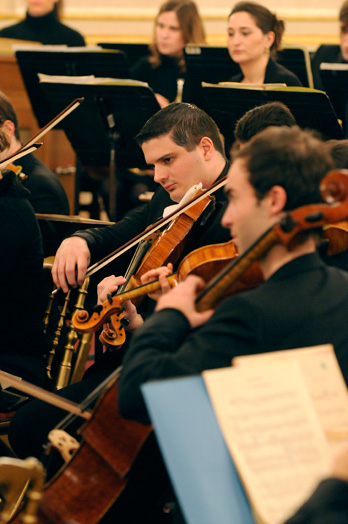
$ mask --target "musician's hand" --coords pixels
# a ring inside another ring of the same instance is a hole
[[[124,308],[123,313],[124,317],[129,321],[128,327],[127,325],[126,330],[128,332],[132,332],[139,328],[143,323],[144,321],[142,317],[137,311],[136,306],[129,300],[125,302],[124,303]]]
[[[172,274],[173,270],[173,265],[170,263],[168,263],[167,266],[162,266],[156,269],[150,270],[143,275],[141,279],[142,284],[146,284],[158,280],[161,286],[161,290],[148,295],[151,298],[157,301],[159,297],[163,294],[168,292],[172,288],[168,281],[166,277]]]
[[[107,298],[107,294],[111,294],[116,292],[119,286],[123,285],[127,280],[122,276],[118,276],[112,275],[105,278],[97,285],[97,290],[98,304],[102,304]]]
[[[52,269],[52,277],[57,288],[61,288],[64,292],[68,292],[69,286],[76,287],[83,284],[90,260],[90,252],[86,240],[79,237],[71,237],[64,240],[57,251]]]
[[[155,98],[156,96],[157,101],[161,108],[163,108],[169,105],[170,104],[169,100],[162,95],[158,93],[155,93]]]
[[[343,480],[348,481],[348,446],[345,444],[335,456],[333,462],[331,475],[335,478],[338,478]]]
[[[191,327],[194,328],[198,327],[206,322],[211,316],[214,310],[208,310],[201,313],[197,312],[195,305],[195,301],[200,291],[204,290],[205,282],[201,278],[193,275],[189,276],[182,282],[168,292],[159,298],[155,310],[159,311],[166,308],[173,308],[182,312],[186,317],[190,323]]]

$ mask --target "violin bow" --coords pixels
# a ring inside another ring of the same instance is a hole
[[[36,144],[42,137],[60,122],[65,118],[81,104],[84,100],[84,98],[76,98],[64,109],[47,124],[42,128],[30,139],[20,148],[13,154],[3,160],[0,164],[0,169],[5,167],[12,162],[25,155],[35,150],[43,144]],[[19,156],[16,156],[23,151],[25,151],[25,153]],[[35,147],[32,151],[27,149],[31,147]]]
[[[185,211],[216,191],[226,185],[227,177],[224,177],[216,182],[208,189],[204,191],[199,195],[198,195],[186,204],[174,211],[166,217],[159,220],[151,226],[144,232],[141,233],[107,256],[98,262],[89,267],[85,277],[89,277],[136,245],[142,240],[162,227],[168,224]]]

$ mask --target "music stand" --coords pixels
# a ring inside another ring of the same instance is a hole
[[[297,75],[303,86],[312,88],[314,87],[309,52],[305,48],[299,47],[285,47],[277,52],[276,60],[282,65]]]
[[[227,155],[234,140],[234,129],[237,121],[250,109],[272,101],[281,101],[289,108],[300,127],[318,131],[326,139],[340,139],[345,138],[344,132],[338,121],[332,105],[327,95],[323,92],[307,88],[295,87],[285,87],[278,89],[247,88],[203,85],[202,89],[203,95],[203,108],[216,122],[225,138],[225,146]]]
[[[148,44],[142,43],[126,43],[98,43],[98,45],[104,49],[118,50],[124,52],[128,60],[129,66],[131,67],[141,58],[150,54],[150,50]]]
[[[342,120],[345,129],[347,132],[347,115],[348,89],[348,63],[328,63],[324,62],[320,64],[320,70],[319,70],[322,83],[325,91],[329,97],[336,112],[338,117]]]
[[[216,83],[227,81],[233,76],[240,73],[240,66],[232,60],[229,54],[227,47],[216,47],[205,45],[190,44],[184,47],[184,54],[186,66],[186,76],[183,94],[183,101],[194,103],[200,107],[202,100],[201,82]]]
[[[116,210],[112,208],[116,203],[116,173],[112,171],[114,166],[127,168],[132,167],[143,168],[147,167],[141,149],[135,142],[134,137],[145,123],[160,107],[151,88],[143,82],[115,79],[113,83],[99,84],[82,84],[51,82],[41,82],[41,87],[50,105],[51,111],[57,112],[60,108],[65,106],[67,101],[76,98],[76,92],[85,99],[79,109],[66,118],[62,126],[82,166],[99,167],[109,167],[110,179],[110,220],[115,220]]]
[[[185,62],[187,71],[183,97],[185,101],[194,103],[199,106],[202,101],[201,82],[216,83],[229,81],[231,77],[241,72],[239,65],[231,59],[227,47],[217,47],[205,45],[190,44],[184,47]],[[309,54],[305,49],[298,47],[287,47],[277,52],[276,61],[297,75],[304,87],[313,87],[313,80],[311,70]]]
[[[32,107],[33,111],[38,123],[39,127],[43,127],[55,115],[50,111],[50,106],[43,95],[38,77],[38,73],[42,73],[50,75],[79,76],[93,75],[98,77],[129,78],[129,69],[125,55],[122,51],[100,49],[96,48],[90,49],[88,47],[72,48],[67,47],[63,49],[59,46],[59,50],[37,48],[33,49],[17,49],[15,53],[19,67]],[[63,126],[56,126],[62,130]]]

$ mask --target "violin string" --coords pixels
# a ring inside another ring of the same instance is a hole
[[[183,206],[166,217],[159,220],[148,230],[138,235],[128,242],[100,261],[94,264],[88,268],[86,276],[90,276],[92,275],[136,245],[142,240],[152,233],[153,233],[176,218],[182,213],[222,187],[226,184],[227,179],[225,176],[224,178],[215,183],[210,189],[206,190],[200,195],[199,195]]]

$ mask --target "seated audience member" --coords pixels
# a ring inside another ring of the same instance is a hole
[[[275,101],[254,108],[248,111],[237,121],[234,132],[236,146],[246,144],[254,135],[270,126],[286,126],[290,127],[296,125],[296,121],[293,115],[287,106],[281,102]]]
[[[345,1],[342,5],[339,12],[340,34],[340,45],[323,44],[319,46],[312,59],[312,68],[314,87],[320,90],[324,90],[320,74],[320,64],[324,62],[333,63],[348,63],[348,1]]]
[[[177,98],[177,80],[185,77],[184,46],[189,43],[195,43],[200,44],[205,43],[205,31],[196,4],[191,0],[170,0],[161,5],[155,21],[154,36],[153,42],[150,46],[150,56],[143,57],[131,68],[131,77],[148,83],[155,93],[159,104],[162,108]]]
[[[241,73],[231,77],[228,81],[250,84],[283,83],[289,86],[301,86],[301,82],[296,75],[281,65],[273,58],[280,46],[282,35],[284,31],[284,22],[277,19],[276,15],[260,4],[242,1],[236,4],[229,15],[227,44],[230,56],[241,67]]]
[[[0,37],[39,42],[43,44],[52,45],[84,46],[85,42],[83,36],[78,32],[60,22],[60,13],[62,9],[63,0],[26,0],[27,8],[26,17],[21,21],[13,25],[4,28],[0,30]]]
[[[57,176],[50,170],[33,154],[29,154],[14,162],[15,166],[20,166],[19,170],[23,179],[23,186],[30,191],[28,198],[36,213],[55,214],[69,215],[69,203],[65,192]],[[6,132],[9,140],[9,148],[0,154],[0,161],[13,154],[22,147],[19,134],[19,128],[16,113],[10,101],[4,93],[0,92],[0,129]]]
[[[42,240],[39,227],[33,210],[27,199],[29,193],[13,171],[5,170],[0,175],[0,243],[1,247],[0,268],[0,298],[2,305],[2,309],[0,317],[0,369],[19,376],[26,380],[38,385],[45,386],[46,380],[45,360],[43,356],[46,352],[46,345],[43,333],[42,321],[47,298],[44,293],[43,258]],[[0,151],[8,147],[7,135],[0,129]]]

